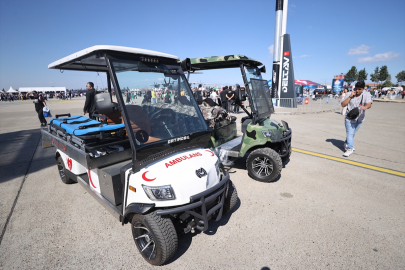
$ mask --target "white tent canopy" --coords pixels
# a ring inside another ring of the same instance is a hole
[[[15,90],[10,86],[9,91],[8,89],[7,93],[15,93],[19,92]]]
[[[20,87],[19,90],[20,94],[22,92],[30,92],[35,91],[44,93],[47,92],[64,92],[66,95],[66,87]]]

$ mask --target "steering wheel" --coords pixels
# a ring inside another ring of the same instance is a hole
[[[173,120],[175,115],[174,116],[174,111],[171,109],[166,108],[154,113],[150,116],[150,120],[151,124],[155,123],[159,120],[161,120],[158,118],[163,118],[161,117],[167,118],[171,121]]]
[[[163,137],[167,137],[168,136],[173,137],[173,133],[171,129],[169,128],[168,124],[174,121],[175,114],[173,110],[171,109],[166,108],[152,114],[150,118],[150,121],[152,129],[152,133],[156,133],[157,134],[153,136]],[[167,133],[164,136],[163,133]]]

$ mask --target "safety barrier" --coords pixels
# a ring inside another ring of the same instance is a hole
[[[341,105],[339,97],[329,96],[324,96],[315,98],[311,97],[295,98],[296,99],[290,98],[276,98],[272,99],[273,106],[276,114],[293,114],[316,113],[332,111],[341,110]]]

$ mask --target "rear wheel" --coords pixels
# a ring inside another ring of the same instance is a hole
[[[275,180],[279,175],[281,171],[282,165],[282,161],[280,157],[277,152],[272,149],[268,148],[262,148],[254,150],[248,157],[246,165],[249,175],[254,179],[263,182],[271,182]]]
[[[65,165],[63,160],[61,156],[60,155],[57,159],[57,166],[60,177],[63,183],[68,184],[76,183],[67,175]]]
[[[223,209],[223,213],[225,214],[231,211],[236,205],[238,198],[238,196],[236,188],[232,181],[229,180],[228,187],[225,194],[224,204]]]
[[[177,251],[178,243],[178,239],[176,231],[172,221],[168,218],[164,218],[158,215],[154,211],[146,215],[134,215],[132,219],[132,232],[135,243],[139,251],[147,262],[153,265],[161,265],[168,261]]]

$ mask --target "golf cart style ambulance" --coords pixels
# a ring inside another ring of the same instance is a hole
[[[244,55],[228,55],[226,56],[216,56],[190,59],[191,65],[190,74],[196,71],[231,68],[239,68],[241,72],[245,88],[241,88],[234,102],[239,105],[247,115],[241,119],[241,128],[242,136],[237,136],[236,123],[232,122],[223,126],[219,125],[212,130],[211,137],[211,146],[213,151],[217,153],[224,165],[232,165],[234,159],[247,157],[246,165],[249,176],[256,180],[264,182],[270,182],[275,180],[281,172],[282,166],[289,158],[291,154],[291,144],[292,130],[284,120],[279,123],[270,117],[274,110],[273,105],[270,99],[269,89],[267,80],[263,80],[261,74],[266,72],[265,66],[260,62]],[[242,105],[242,101],[246,101],[248,98],[250,112]]]
[[[176,56],[148,50],[125,47],[100,45],[88,48],[51,63],[48,67],[52,69],[82,71],[105,72],[107,76],[108,93],[100,93],[95,96],[96,111],[91,120],[83,116],[57,115],[42,132],[43,147],[56,147],[57,166],[62,181],[67,184],[78,182],[114,216],[123,224],[130,223],[135,244],[146,261],[154,265],[162,265],[175,254],[178,244],[177,232],[188,232],[195,229],[203,231],[208,229],[210,219],[217,221],[234,207],[238,199],[236,190],[218,158],[209,148],[210,138],[210,131],[195,101],[183,71],[190,68],[189,58],[181,62]],[[166,81],[171,79],[172,103],[164,103],[148,96],[150,81]],[[147,91],[144,98],[124,99],[124,87],[137,88]],[[111,83],[117,99],[112,94]]]

